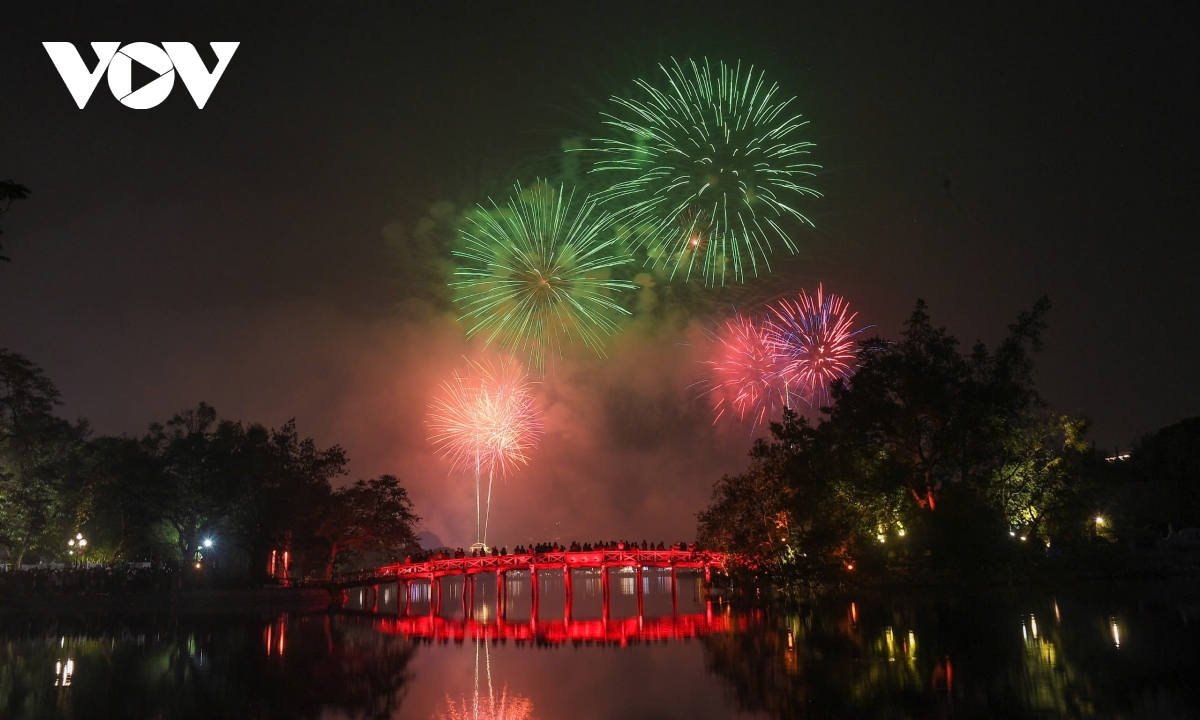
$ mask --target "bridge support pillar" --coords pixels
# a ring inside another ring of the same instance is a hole
[[[403,602],[398,595],[397,602],[398,613],[406,617],[409,611],[410,589],[408,581],[398,581],[397,586],[397,592],[403,596]]]
[[[677,569],[673,563],[670,568],[671,576],[672,608],[672,616],[678,616],[678,593],[677,589],[678,575]]]
[[[601,565],[602,613],[602,620],[606,629],[608,621],[610,609],[609,592],[609,576],[608,569],[605,565]]]
[[[640,623],[643,614],[644,586],[643,572],[643,568],[639,560],[636,565],[636,585],[635,589],[637,600],[637,612]]]
[[[572,601],[573,596],[572,589],[572,584],[571,569],[569,565],[564,564],[563,568],[565,595],[564,623],[569,624],[571,619]]]
[[[531,597],[532,604],[531,609],[531,618],[535,624],[538,616],[538,602],[539,596],[538,579],[536,566],[530,565],[530,572],[532,592]]]
[[[496,573],[496,592],[497,614],[497,619],[501,621],[506,619],[505,605],[506,603],[506,584],[503,571],[498,569]]]
[[[473,613],[474,574],[469,574],[464,572],[463,581],[463,603],[464,619],[471,619]]]

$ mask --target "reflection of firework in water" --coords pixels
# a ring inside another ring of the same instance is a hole
[[[457,705],[448,695],[446,701],[449,710],[436,716],[436,720],[532,720],[533,704],[529,698],[507,695],[507,687],[503,687],[499,697],[480,702],[477,707],[471,699],[463,698]]]
[[[734,415],[743,420],[750,419],[754,426],[778,416],[788,403],[787,377],[783,372],[779,357],[771,347],[769,330],[762,321],[739,314],[728,320],[715,336],[714,348],[717,357],[707,362],[710,366],[706,392],[713,400],[716,413],[714,424],[727,414]]]
[[[477,542],[486,542],[486,516],[480,525],[480,476],[485,469],[488,474],[488,505],[489,512],[492,481],[497,470],[503,475],[528,462],[528,452],[536,446],[541,430],[540,418],[527,377],[515,362],[507,361],[498,364],[469,362],[466,373],[455,372],[451,380],[442,384],[442,395],[434,400],[427,423],[431,431],[430,440],[443,456],[449,458],[454,469],[473,468],[475,473],[477,502]]]
[[[474,684],[474,696],[469,699],[465,697],[457,704],[447,695],[446,699],[447,711],[434,716],[434,720],[533,720],[533,702],[528,698],[517,696],[508,697],[506,684],[497,698],[493,688],[490,658],[490,646],[486,638],[475,643]],[[487,685],[487,698],[480,698],[480,649],[482,645],[485,662]]]
[[[687,68],[673,59],[671,67],[660,66],[666,81],[657,86],[639,78],[640,98],[612,98],[616,114],[605,114],[605,124],[615,129],[618,136],[596,140],[601,158],[592,171],[612,182],[596,196],[607,207],[617,208],[624,221],[637,228],[636,245],[645,246],[652,261],[689,280],[694,272],[711,285],[724,285],[728,276],[741,283],[748,272],[755,276],[770,270],[768,257],[775,239],[795,254],[797,247],[784,227],[789,224],[813,225],[795,206],[797,201],[820,197],[818,192],[799,183],[819,166],[804,161],[813,144],[795,137],[806,122],[789,107],[795,98],[779,99],[777,84],[767,84],[765,73],[727,64],[689,61]]]
[[[577,340],[602,355],[604,338],[618,331],[617,317],[630,314],[613,299],[618,292],[637,288],[630,282],[610,278],[611,269],[633,259],[616,251],[611,216],[597,212],[586,200],[576,213],[571,213],[572,198],[546,184],[536,184],[526,190],[517,185],[508,205],[480,209],[469,216],[470,226],[461,232],[461,247],[453,252],[463,263],[455,272],[456,301],[470,325],[468,335],[482,333],[487,341],[528,357],[533,368],[539,372],[569,342]]]
[[[802,290],[797,298],[780,300],[767,308],[770,316],[766,324],[769,346],[777,357],[789,387],[814,408],[828,406],[830,402],[830,386],[837,379],[847,380],[853,375],[856,356],[854,338],[866,328],[851,328],[858,313],[849,313],[849,306],[845,299],[833,293],[826,295],[819,285],[815,297]]]

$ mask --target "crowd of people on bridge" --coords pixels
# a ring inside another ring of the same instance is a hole
[[[420,563],[431,560],[458,559],[470,557],[505,557],[510,555],[539,555],[548,553],[606,551],[673,551],[694,552],[698,549],[696,544],[682,541],[667,546],[662,542],[655,544],[643,540],[639,543],[635,541],[599,541],[595,543],[580,543],[573,541],[566,547],[557,542],[537,543],[531,546],[517,545],[511,553],[506,546],[480,549],[476,548],[469,550],[457,548],[450,552],[427,552],[404,558],[406,564]]]

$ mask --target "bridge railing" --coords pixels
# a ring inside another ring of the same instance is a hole
[[[421,562],[401,563],[340,575],[333,581],[335,585],[359,584],[386,579],[426,578],[482,572],[507,572],[511,570],[572,568],[580,569],[620,567],[701,568],[725,568],[727,559],[724,553],[705,551],[673,550],[615,550],[599,549],[587,551],[571,551],[475,556],[426,560]]]

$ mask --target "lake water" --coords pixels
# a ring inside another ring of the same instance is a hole
[[[0,615],[0,715],[6,717],[121,718],[190,717],[592,718],[800,718],[1023,717],[1200,718],[1200,587],[1187,583],[906,593],[861,593],[811,602],[738,608],[703,598],[694,581],[683,577],[672,594],[668,581],[647,577],[641,617],[636,595],[615,580],[607,610],[587,581],[576,581],[570,617],[552,579],[542,590],[536,620],[531,612],[527,580],[513,580],[505,622],[495,621],[495,583],[482,582],[464,609],[461,584],[444,590],[442,618],[430,617],[428,601],[417,594],[406,619],[384,601],[381,613],[282,614],[266,616],[189,615],[101,616]]]

